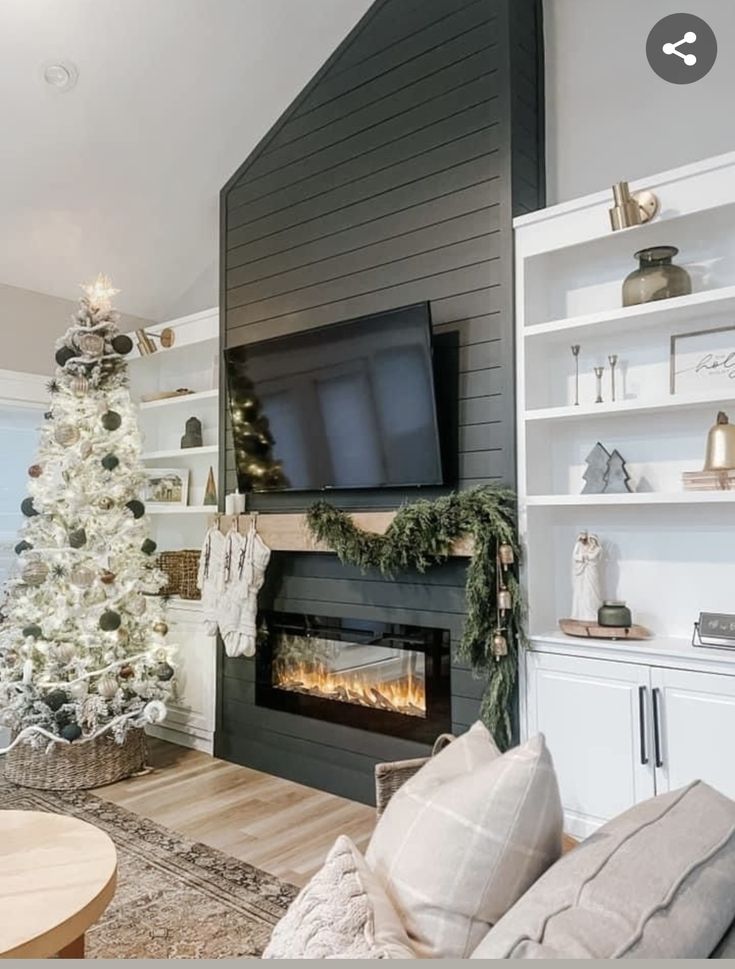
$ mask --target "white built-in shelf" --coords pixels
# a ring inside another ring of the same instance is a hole
[[[621,507],[649,505],[726,504],[735,504],[735,491],[685,491],[680,492],[648,492],[620,494],[536,495],[526,495],[525,502],[527,506],[570,507],[617,506]]]
[[[193,457],[216,454],[219,450],[217,445],[205,445],[200,447],[186,448],[168,449],[146,452],[141,453],[141,457],[144,461],[182,458]]]
[[[218,507],[210,505],[193,505],[189,506],[177,505],[162,505],[148,504],[146,507],[146,513],[152,515],[211,515],[216,513]]]
[[[138,408],[142,411],[179,406],[185,403],[190,405],[208,401],[217,401],[219,395],[219,391],[215,389],[150,401],[141,401]]]
[[[638,415],[653,414],[671,410],[693,410],[699,408],[721,408],[735,403],[735,385],[731,394],[681,395],[670,395],[656,399],[635,399],[612,402],[604,402],[600,404],[568,405],[559,407],[537,408],[525,412],[525,420],[529,422],[586,420],[590,418],[624,416],[628,414]]]
[[[526,339],[537,337],[557,337],[566,341],[585,335],[607,335],[610,331],[616,335],[643,327],[669,330],[677,324],[704,318],[716,325],[717,316],[721,316],[723,327],[735,313],[735,286],[727,286],[716,289],[693,293],[687,296],[658,301],[630,307],[623,307],[525,326],[522,331]]]

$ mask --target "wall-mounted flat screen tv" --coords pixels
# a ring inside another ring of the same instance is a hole
[[[313,491],[327,489],[384,488],[442,484],[442,468],[432,365],[431,321],[428,303],[424,303],[225,350],[225,357],[238,484],[241,491]]]

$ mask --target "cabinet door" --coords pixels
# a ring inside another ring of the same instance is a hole
[[[534,652],[527,652],[527,725],[529,736],[539,731],[544,734],[556,768],[565,816],[565,831],[577,837],[586,837],[601,824],[654,793],[654,778],[651,753],[650,694],[650,669],[645,666]]]
[[[659,793],[681,787],[696,779],[701,779],[731,798],[735,798],[735,764],[729,746],[730,739],[735,736],[735,676],[653,668],[652,673],[652,687],[656,692],[654,696],[658,709],[659,764],[656,769],[656,788]]]

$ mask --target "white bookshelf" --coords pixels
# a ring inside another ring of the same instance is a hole
[[[735,771],[715,752],[735,727],[735,652],[692,646],[692,629],[701,611],[735,613],[735,492],[684,492],[681,473],[703,469],[706,435],[720,409],[735,419],[735,385],[673,395],[670,389],[670,344],[674,335],[735,324],[735,152],[630,184],[632,191],[650,187],[660,198],[661,214],[649,224],[613,233],[609,225],[610,189],[514,220],[519,521],[525,556],[522,581],[528,605],[529,646],[520,659],[521,734],[545,732],[559,776],[567,830],[582,837],[629,805],[700,777],[732,797],[735,793]],[[576,537],[583,529],[598,534],[603,544],[603,596],[628,602],[636,622],[652,631],[645,642],[586,640],[563,635],[557,621],[570,615],[572,595],[572,552]],[[674,245],[680,250],[674,261],[691,272],[693,293],[685,297],[622,308],[623,278],[636,267],[634,252],[652,245]],[[597,441],[625,457],[633,493],[628,494],[582,494],[586,457]],[[580,344],[579,406],[575,406],[575,370],[571,344]],[[609,354],[617,354],[616,401],[611,401]],[[604,366],[603,403],[597,405],[594,366]],[[652,754],[658,738],[660,758]]]
[[[167,326],[175,330],[175,344],[169,349],[158,348],[155,353],[141,357],[136,348],[129,357],[131,392],[139,407],[139,421],[143,438],[142,460],[150,467],[184,467],[189,469],[188,505],[146,505],[146,513],[151,516],[151,535],[160,550],[200,549],[207,524],[207,518],[217,509],[202,504],[210,466],[214,471],[216,481],[218,468],[219,406],[218,368],[219,336],[218,308],[207,311],[148,327],[147,332],[158,333]],[[200,602],[173,598],[168,608],[169,641],[176,646],[177,692],[163,724],[148,728],[148,733],[181,745],[212,753],[215,718],[216,640],[205,635]],[[180,445],[187,419],[193,415],[202,421],[203,447],[183,449]],[[191,390],[191,394],[142,401],[144,395],[174,391],[181,388]]]

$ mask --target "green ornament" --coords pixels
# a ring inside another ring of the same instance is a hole
[[[69,533],[69,543],[72,548],[77,549],[81,548],[86,544],[87,540],[86,532],[84,528],[79,528]]]
[[[111,342],[112,347],[115,351],[117,353],[124,355],[128,354],[133,348],[133,343],[130,337],[125,334],[119,334],[114,337]]]
[[[21,511],[25,517],[33,517],[39,514],[35,508],[31,497],[27,497],[22,501],[21,506]]]
[[[145,506],[139,499],[133,499],[125,504],[126,506],[131,512],[136,520],[140,518],[145,514]]]
[[[107,610],[100,615],[99,624],[100,628],[104,631],[109,632],[117,630],[121,624],[121,618],[119,614],[112,610]]]
[[[142,552],[147,555],[152,555],[155,551],[157,547],[157,543],[148,537],[142,544],[141,549]]]
[[[62,690],[57,689],[50,692],[45,698],[46,705],[54,712],[58,711],[63,705],[69,702],[69,699],[66,693]]]
[[[111,432],[117,430],[121,426],[122,420],[121,415],[114,411],[108,411],[101,417],[102,424],[105,429]]]
[[[32,544],[22,539],[20,542],[16,544],[14,550],[16,554],[20,555],[22,552],[30,550],[33,548]]]
[[[109,453],[101,460],[101,463],[104,468],[109,471],[113,471],[119,464],[119,460],[115,454]]]
[[[25,627],[22,631],[23,637],[33,637],[34,639],[38,639],[42,637],[42,632],[41,627],[36,624],[32,624]]]
[[[70,360],[77,355],[76,351],[66,346],[62,346],[55,352],[55,359],[58,365],[62,367]]]
[[[74,723],[70,723],[61,728],[61,735],[63,739],[72,742],[78,740],[82,735],[82,731],[78,724]]]

